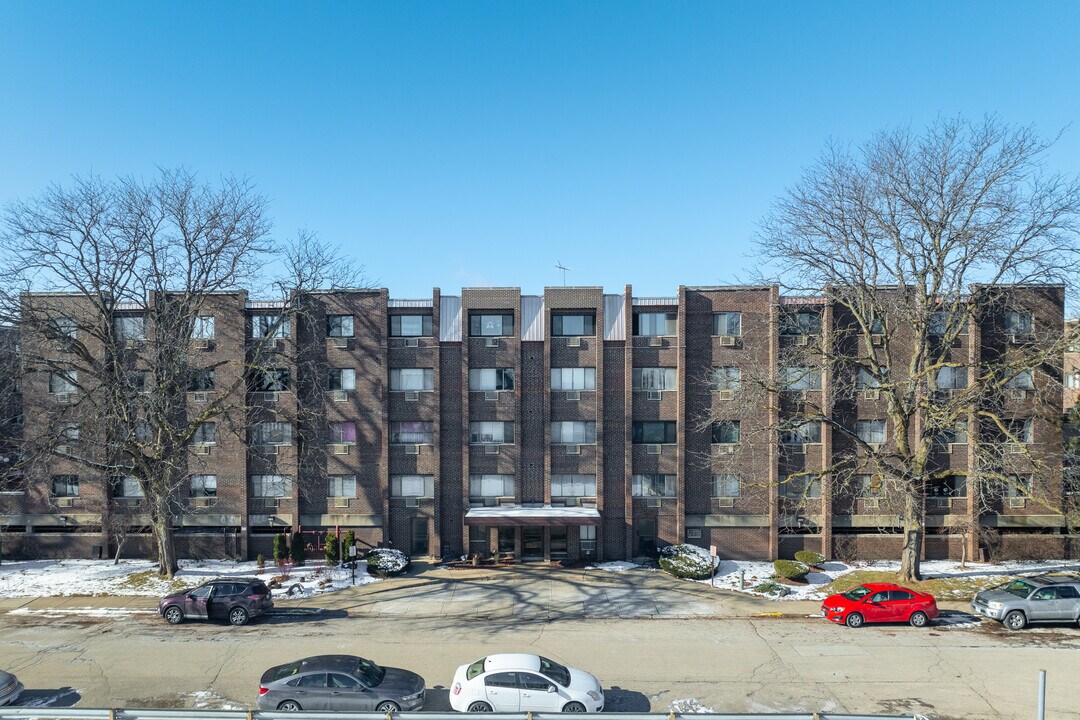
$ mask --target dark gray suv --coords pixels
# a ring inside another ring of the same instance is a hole
[[[270,590],[262,580],[251,578],[220,578],[209,581],[201,586],[168,595],[160,601],[158,611],[170,624],[178,624],[187,619],[217,619],[226,620],[233,625],[243,625],[251,618],[262,615],[273,608]]]
[[[1080,580],[1075,579],[1046,576],[1016,579],[997,587],[977,593],[971,603],[972,610],[977,614],[1000,621],[1009,630],[1021,630],[1031,623],[1050,622],[1080,622]]]

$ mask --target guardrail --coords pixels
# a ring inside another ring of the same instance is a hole
[[[192,709],[100,709],[88,708],[0,707],[0,720],[268,720],[392,720],[395,716],[405,720],[462,720],[468,718],[487,720],[567,720],[568,715],[564,713],[482,713],[426,712],[421,711],[384,714],[375,712],[307,712],[249,711]],[[574,720],[854,720],[928,720],[924,715],[874,715],[827,713],[771,714],[683,713],[573,713]]]

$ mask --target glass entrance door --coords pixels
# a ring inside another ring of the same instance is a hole
[[[543,527],[524,527],[522,530],[522,560],[542,560],[544,556],[543,539]]]
[[[411,522],[411,555],[416,556],[429,554],[428,526],[428,521],[426,517],[421,518],[413,518]]]

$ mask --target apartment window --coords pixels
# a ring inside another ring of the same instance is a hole
[[[330,443],[335,444],[355,444],[357,436],[355,422],[330,422],[329,427]]]
[[[551,368],[551,390],[596,390],[596,370],[592,367],[578,367],[576,368]]]
[[[595,549],[596,537],[596,526],[585,525],[579,527],[579,539],[581,543],[581,549],[584,551],[591,551]]]
[[[880,378],[884,376],[886,372],[886,367],[880,367],[876,376],[870,367],[861,366],[857,369],[856,382],[856,390],[862,390],[876,388],[880,388]]]
[[[1031,370],[1022,370],[1007,380],[1004,386],[1009,389],[1023,389],[1028,390],[1033,389],[1033,376]]]
[[[351,391],[355,390],[355,369],[351,368],[332,368],[328,370],[327,389],[331,391]]]
[[[799,367],[785,367],[782,372],[781,383],[783,390],[790,391],[821,390],[822,377],[821,370],[817,368]]]
[[[795,311],[793,312],[782,312],[780,316],[780,335],[785,336],[816,335],[821,334],[821,314],[813,311]]]
[[[963,325],[964,319],[963,315],[959,312],[953,313],[942,311],[938,311],[930,314],[928,322],[928,332],[930,335],[943,336],[950,333],[958,335],[964,334],[964,329]]]
[[[513,475],[485,474],[481,475],[470,475],[469,484],[469,497],[478,498],[513,497],[515,494],[515,480]]]
[[[1076,389],[1080,389],[1080,371],[1073,371],[1066,374],[1065,381],[1066,388],[1075,390]]]
[[[215,370],[211,369],[205,369],[201,370],[195,370],[191,372],[188,384],[188,390],[193,392],[210,391],[215,388]]]
[[[717,497],[734,498],[740,496],[740,480],[737,475],[726,474],[712,476],[712,496]]]
[[[292,492],[292,477],[283,475],[253,475],[250,477],[252,490],[252,496],[260,498],[280,498],[290,496]]]
[[[580,421],[557,421],[551,423],[551,444],[594,444],[596,440],[596,423]]]
[[[392,475],[390,479],[390,492],[392,497],[411,497],[430,498],[434,497],[434,475]]]
[[[632,496],[637,497],[676,497],[677,491],[677,475],[647,474],[645,475],[632,475]]]
[[[514,440],[514,422],[470,422],[470,444],[512,444]]]
[[[712,369],[710,378],[712,391],[719,391],[724,390],[739,391],[741,383],[741,369],[738,367],[717,367]]]
[[[939,434],[939,439],[942,444],[966,444],[968,441],[968,428],[967,421],[956,421],[952,427],[943,429]]]
[[[860,420],[856,422],[856,436],[865,443],[873,445],[880,445],[886,443],[886,424],[885,420]]]
[[[740,422],[736,420],[734,421],[728,421],[714,422],[711,428],[712,444],[735,444],[740,442]]]
[[[354,319],[352,315],[327,315],[327,335],[330,337],[354,337]]]
[[[251,338],[285,338],[289,337],[289,320],[280,315],[276,314],[260,314],[251,316]]]
[[[61,442],[68,443],[73,443],[78,441],[80,437],[79,427],[77,423],[60,423],[55,426],[55,431],[58,438]]]
[[[252,375],[252,389],[257,392],[284,392],[289,390],[291,378],[289,369],[285,368],[271,368],[254,371]]]
[[[75,475],[53,475],[51,479],[52,481],[52,494],[56,497],[75,497],[79,496],[79,476]]]
[[[489,540],[488,534],[489,528],[484,526],[469,525],[469,534],[470,550],[473,546],[484,547],[482,552],[486,553]]]
[[[470,336],[477,337],[512,337],[514,333],[514,314],[470,314]]]
[[[73,393],[77,391],[77,371],[72,370],[62,373],[50,372],[49,393]]]
[[[192,475],[190,478],[190,497],[212,498],[217,496],[217,475]]]
[[[651,391],[662,391],[667,390],[672,391],[677,389],[677,375],[676,368],[642,368],[632,368],[632,386],[634,390]]]
[[[937,389],[963,389],[967,387],[968,377],[967,367],[957,367],[947,366],[942,368],[937,372],[936,384]]]
[[[780,434],[782,443],[795,445],[821,442],[821,426],[819,422],[809,421],[782,430]]]
[[[885,494],[882,480],[880,474],[862,474],[855,477],[855,484],[856,496],[860,498],[882,498]]]
[[[122,341],[135,340],[143,340],[146,338],[145,329],[145,318],[140,315],[136,316],[119,316],[114,319],[114,324],[115,334],[118,340]]]
[[[215,339],[215,316],[197,316],[194,320],[192,331],[192,339]]]
[[[927,487],[928,495],[932,497],[964,497],[967,493],[967,476],[963,475],[953,475],[944,477],[934,477],[929,480]]]
[[[128,389],[137,393],[143,393],[147,391],[148,372],[144,371],[134,370],[125,372],[125,377]]]
[[[1028,335],[1032,333],[1033,329],[1033,317],[1032,312],[1011,310],[1006,312],[1005,321],[1005,333],[1015,335]]]
[[[632,423],[632,443],[637,444],[674,444],[676,440],[676,433],[677,423],[673,421],[641,421]]]
[[[713,313],[713,319],[712,336],[741,336],[741,313],[733,312]]]
[[[677,336],[677,313],[635,313],[633,317],[633,335],[638,336],[646,336],[650,337],[663,336]]]
[[[390,336],[395,337],[429,337],[433,335],[432,315],[392,315],[390,319]]]
[[[551,497],[596,497],[596,474],[557,474],[551,476]]]
[[[797,498],[820,498],[820,479],[809,476],[796,474],[788,477],[781,485],[781,494],[786,497]]]
[[[351,498],[356,497],[356,475],[328,475],[328,498]]]
[[[568,336],[572,337],[583,336],[595,336],[595,314],[553,314],[551,320],[553,336]]]
[[[263,422],[252,425],[250,432],[250,444],[258,446],[277,445],[289,445],[292,441],[292,427],[290,423],[284,422]]]
[[[405,422],[394,422],[390,423],[391,444],[434,444],[434,423],[423,421],[407,421]]]
[[[1030,475],[1011,475],[1008,479],[1004,481],[1003,494],[1004,498],[1030,498],[1032,493],[1032,479]]]
[[[434,391],[434,371],[430,368],[398,368],[390,370],[390,391]]]
[[[140,499],[145,497],[143,490],[137,478],[130,476],[122,476],[114,481],[113,486],[113,493],[115,498],[130,499]]]
[[[1008,432],[1012,439],[1009,441],[1024,444],[1031,444],[1033,441],[1033,421],[1030,417],[1026,419],[1012,419],[1007,421],[1007,426]]]
[[[75,339],[77,334],[77,327],[75,319],[70,317],[58,317],[50,320],[47,335],[56,338],[65,338]]]
[[[216,422],[205,422],[198,425],[195,430],[190,441],[190,445],[211,445],[216,444]]]
[[[489,368],[477,369],[469,369],[469,390],[474,391],[513,391],[515,386],[515,374],[513,368]]]

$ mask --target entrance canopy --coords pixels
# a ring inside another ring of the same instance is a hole
[[[563,526],[600,525],[600,516],[597,508],[549,506],[513,506],[479,507],[468,509],[465,518],[465,525],[486,526]]]

